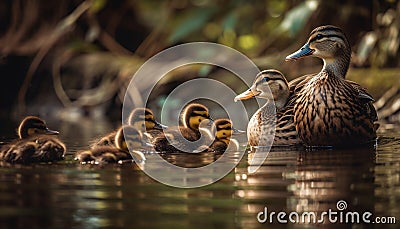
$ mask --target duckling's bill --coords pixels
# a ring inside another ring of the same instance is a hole
[[[50,135],[57,135],[60,133],[58,131],[54,130],[46,129],[45,134]]]
[[[246,131],[241,130],[234,128],[232,128],[232,132],[233,130],[232,135],[240,135],[246,133]]]
[[[162,124],[156,121],[155,122],[155,126],[152,128],[159,130],[163,130],[168,129],[168,126]]]

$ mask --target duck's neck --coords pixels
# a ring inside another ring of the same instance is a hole
[[[223,142],[227,145],[229,145],[230,139],[228,138],[222,138],[218,139],[218,141]]]
[[[283,106],[284,108],[287,102],[287,100],[279,99],[280,100],[275,100],[275,102],[276,110],[278,111],[282,110]]]
[[[350,62],[350,54],[344,54],[339,57],[326,59],[323,59],[324,63],[324,64],[323,68],[321,72],[325,72],[329,74],[326,75],[333,77],[337,77],[345,79],[349,66]]]

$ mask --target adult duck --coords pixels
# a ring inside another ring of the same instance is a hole
[[[324,63],[322,70],[318,73],[307,77],[298,83],[294,89],[295,96],[292,97],[294,118],[294,123],[299,137],[304,144],[308,146],[328,146],[343,147],[356,146],[370,143],[374,144],[377,138],[376,131],[379,125],[375,123],[377,119],[376,111],[372,104],[373,98],[367,91],[358,84],[345,79],[350,63],[351,49],[346,36],[340,28],[329,25],[318,27],[312,31],[306,43],[301,49],[286,57],[286,60],[295,60],[309,56],[313,56],[322,59]]]
[[[250,146],[265,146],[269,145],[278,146],[299,145],[301,142],[297,135],[296,129],[293,122],[293,106],[288,105],[289,96],[293,96],[293,92],[290,92],[289,87],[290,87],[284,75],[280,72],[273,69],[261,71],[256,77],[251,87],[246,91],[235,97],[235,101],[242,100],[246,100],[255,97],[267,100],[267,102],[260,108],[256,112],[251,118],[248,124],[247,131],[248,141]]]

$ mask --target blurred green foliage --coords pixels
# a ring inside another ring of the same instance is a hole
[[[310,71],[309,67],[318,66],[315,61],[298,63],[289,66],[283,64],[283,57],[303,44],[309,33],[313,28],[322,24],[334,24],[342,28],[348,36],[354,51],[353,66],[362,67],[400,67],[399,55],[400,25],[400,2],[393,0],[340,0],[336,1],[306,0],[168,0],[161,1],[151,0],[61,0],[57,2],[17,0],[0,2],[0,51],[3,58],[0,66],[5,69],[4,75],[11,74],[22,65],[27,65],[28,71],[15,78],[15,82],[2,92],[7,95],[19,92],[20,103],[32,100],[40,93],[48,93],[40,89],[55,86],[57,96],[64,106],[73,104],[82,97],[79,106],[90,107],[112,101],[120,102],[124,87],[117,91],[117,85],[121,85],[134,74],[143,62],[160,51],[177,44],[200,41],[215,42],[237,49],[254,60],[262,68],[276,68],[293,77]],[[191,77],[206,76],[212,72],[212,68],[194,68],[169,79],[184,80]],[[98,89],[105,90],[98,82],[113,82],[112,93],[102,98],[91,96]],[[11,61],[11,56],[25,56],[34,61],[21,63]],[[53,77],[55,84],[50,80],[44,80],[43,72],[47,73],[47,77]],[[29,91],[19,91],[22,85],[29,85]],[[8,101],[0,104],[10,106]],[[36,75],[27,77],[31,73]]]

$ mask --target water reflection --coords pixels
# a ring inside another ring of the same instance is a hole
[[[300,213],[305,212],[315,212],[319,214],[330,209],[337,211],[336,203],[340,200],[345,200],[348,205],[347,210],[361,212],[369,211],[378,215],[385,215],[399,216],[398,211],[387,211],[382,208],[376,208],[381,205],[378,190],[381,175],[377,174],[377,169],[387,171],[386,167],[377,166],[381,157],[386,153],[372,149],[350,150],[322,150],[309,152],[303,151],[270,151],[267,159],[255,174],[247,174],[249,167],[236,170],[236,182],[238,186],[246,188],[238,190],[236,194],[247,201],[246,210],[255,216],[267,206],[269,212],[273,211],[278,212],[283,211],[289,214],[292,211]],[[386,178],[390,177],[396,181],[391,183],[392,190],[399,190],[398,176],[386,174]],[[399,197],[393,191],[390,195],[392,200]],[[248,158],[249,163],[253,158],[254,152],[250,152]],[[258,226],[251,219],[246,225]],[[325,225],[324,227],[338,228],[338,225]],[[278,225],[276,217],[273,222]],[[399,164],[399,157],[397,160],[395,164]],[[328,223],[328,217],[324,223]]]

